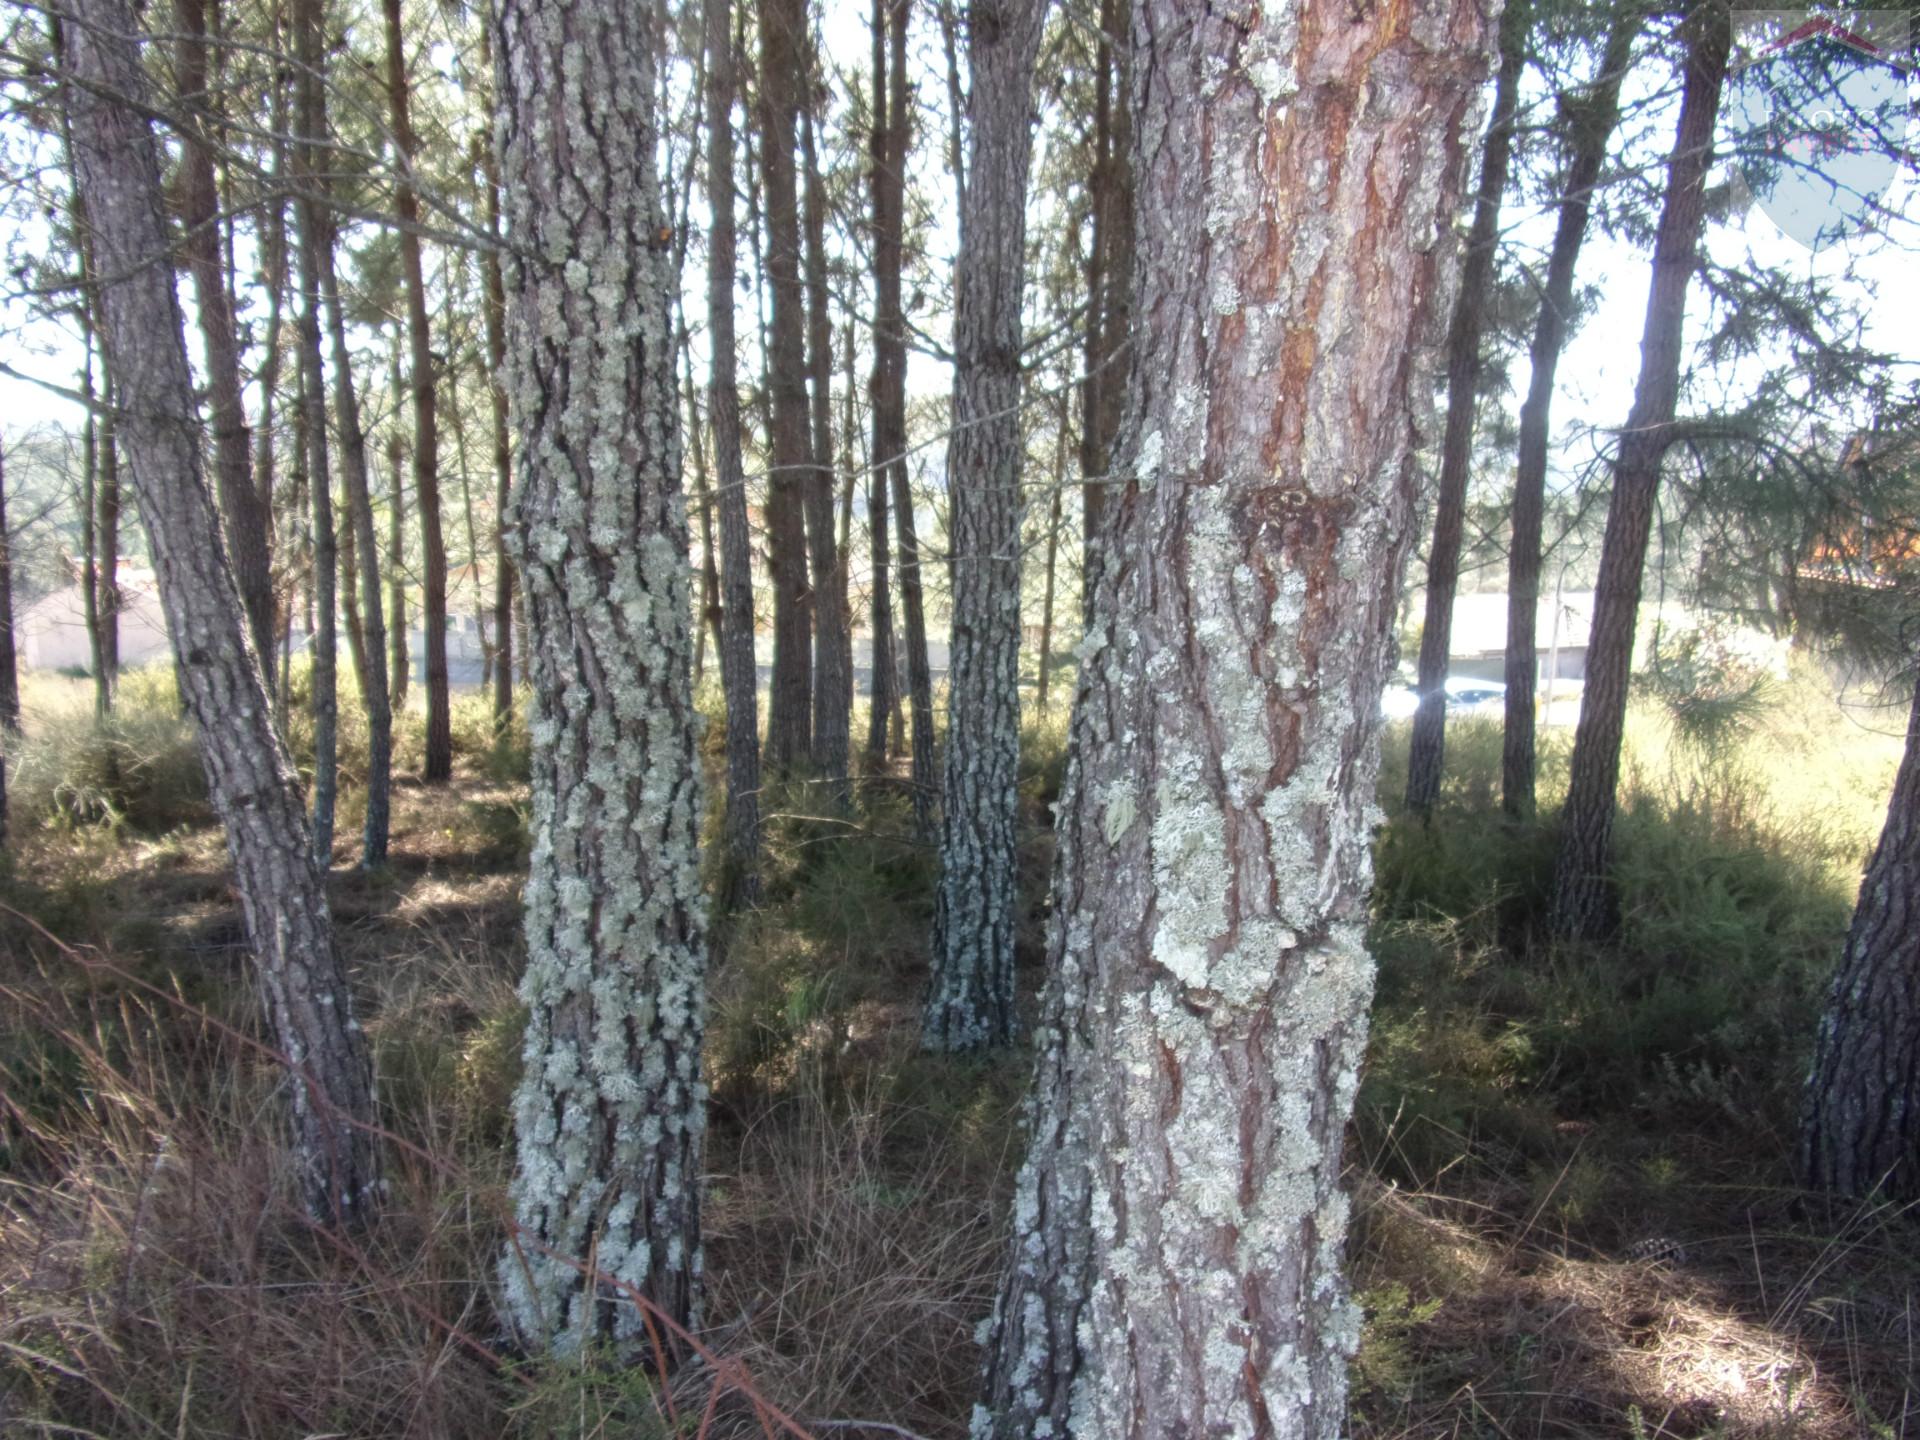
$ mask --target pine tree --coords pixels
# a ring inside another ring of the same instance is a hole
[[[1426,815],[1438,799],[1444,763],[1447,678],[1453,608],[1457,590],[1482,358],[1482,336],[1494,276],[1500,212],[1507,182],[1522,73],[1525,67],[1529,35],[1529,0],[1507,0],[1501,16],[1499,36],[1500,59],[1489,126],[1484,143],[1474,211],[1447,346],[1447,407],[1426,583],[1425,610],[1418,664],[1419,707],[1414,717],[1409,749],[1406,808]]]
[[[1687,46],[1681,108],[1656,240],[1635,400],[1621,436],[1597,585],[1584,684],[1554,880],[1550,924],[1559,936],[1596,938],[1611,929],[1615,918],[1609,879],[1613,822],[1639,596],[1662,464],[1674,436],[1687,296],[1705,216],[1714,131],[1732,41],[1726,8],[1713,0],[1691,11],[1684,23]]]
[[[986,1391],[973,1423],[976,1437],[1336,1436],[1346,1429],[1345,1365],[1359,1334],[1341,1272],[1347,1204],[1339,1183],[1344,1126],[1354,1098],[1372,982],[1365,935],[1379,708],[1413,501],[1414,415],[1444,318],[1451,223],[1490,30],[1478,5],[1441,0],[1369,11],[1309,0],[1228,16],[1165,0],[1137,0],[1134,23],[1136,173],[1137,325],[1120,488],[1112,489],[1059,826],[1048,978],[1009,1267],[988,1333]]]
[[[1529,390],[1521,410],[1511,522],[1502,773],[1502,807],[1517,818],[1532,815],[1535,802],[1535,701],[1538,670],[1537,626],[1551,410],[1559,358],[1573,321],[1575,275],[1599,177],[1618,118],[1620,92],[1634,40],[1644,22],[1638,0],[1619,0],[1592,82],[1584,94],[1564,97],[1561,106],[1569,122],[1557,222],[1531,344]]]
[[[670,297],[679,289],[654,159],[657,136],[655,31],[616,0],[501,0],[493,43],[499,60],[501,172],[506,239],[507,387],[519,445],[511,530],[527,613],[533,701],[533,850],[526,890],[525,1068],[514,1105],[516,1164],[511,1194],[519,1226],[500,1264],[510,1318],[527,1344],[573,1354],[603,1339],[629,1346],[648,1328],[626,1285],[682,1325],[694,1321],[700,1260],[700,1184],[706,1101],[700,1063],[707,945],[698,856],[700,780],[690,683],[691,605]]]
[[[1020,425],[1022,325],[1033,75],[1046,7],[1045,0],[980,0],[968,24],[970,143],[956,270],[955,362],[948,476],[955,562],[941,834],[941,869],[922,1041],[932,1049],[962,1050],[1008,1042],[1015,1031],[1014,940],[1018,887],[1019,676],[1023,435]]]
[[[357,1219],[371,1212],[379,1189],[371,1069],[334,942],[330,912],[290,759],[276,729],[201,461],[201,440],[179,302],[168,266],[169,238],[162,210],[159,148],[147,120],[146,81],[134,41],[138,23],[123,0],[77,0],[68,58],[76,175],[95,226],[105,340],[119,361],[118,404],[135,491],[149,539],[183,698],[198,735],[212,803],[224,823],[247,935],[273,1034],[294,1071],[295,1140],[304,1200],[319,1218]]]

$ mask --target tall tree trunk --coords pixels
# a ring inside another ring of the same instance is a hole
[[[721,597],[718,649],[726,713],[727,792],[723,830],[728,856],[728,883],[723,888],[722,902],[751,901],[759,894],[759,807],[760,769],[751,538],[743,468],[735,332],[735,286],[734,141],[731,116],[737,85],[729,0],[704,0],[709,207],[708,284],[710,371],[708,402],[718,504]]]
[[[388,478],[388,558],[391,662],[390,667],[391,705],[396,716],[404,713],[412,666],[406,578],[409,573],[405,551],[406,475],[403,434],[397,411],[388,424],[385,449]],[[389,392],[396,408],[404,391],[399,356],[400,342],[397,329],[390,345]]]
[[[359,606],[359,560],[357,539],[351,521],[337,532],[340,581],[339,598],[351,663],[358,692],[364,696],[369,682],[369,672],[365,634]]]
[[[358,555],[362,641],[359,678],[368,727],[367,788],[361,864],[369,869],[384,862],[388,853],[392,759],[392,723],[377,531],[375,527],[366,440],[352,368],[331,238],[320,254],[322,283],[330,336],[336,418],[349,516],[347,539]],[[354,581],[348,577],[349,595]]]
[[[159,150],[147,120],[146,82],[133,39],[139,24],[122,0],[77,0],[70,43],[71,99],[79,187],[95,220],[106,341],[113,356],[132,477],[152,551],[186,705],[198,732],[212,803],[225,825],[248,938],[277,1044],[297,1072],[291,1092],[303,1198],[315,1216],[355,1219],[371,1211],[379,1193],[371,1070],[333,938],[329,909],[288,754],[276,731],[205,477],[181,312],[169,270],[151,263],[170,246],[162,214]]]
[[[968,178],[962,120],[968,113],[968,98],[963,91],[959,60],[958,24],[952,0],[936,0],[936,17],[940,27],[947,96],[948,139],[947,154],[948,170],[954,185],[957,208],[965,206]]]
[[[897,569],[907,677],[906,694],[911,715],[911,796],[916,834],[931,840],[938,797],[932,688],[921,578],[921,560],[906,451],[908,445],[906,399],[907,347],[898,280],[903,249],[904,187],[912,135],[913,99],[907,61],[911,0],[898,0],[890,5],[887,118],[890,131],[887,177],[896,188],[892,213],[896,226],[892,258],[888,262],[893,282],[891,329],[876,326],[876,342],[889,344],[889,445],[880,448],[874,463],[886,465],[899,554]]]
[[[1920,690],[1916,688],[1905,748],[1881,837],[1864,876],[1850,930],[1818,1032],[1814,1059],[1803,1096],[1798,1161],[1806,1185],[1852,1198],[1875,1196],[1904,1203],[1920,1197],[1920,917],[1915,908],[1920,902]]]
[[[688,425],[687,447],[694,460],[694,479],[701,547],[699,618],[695,628],[694,678],[697,685],[704,675],[707,638],[711,630],[716,652],[720,646],[722,622],[719,569],[715,532],[712,483],[707,454],[707,436],[700,422],[699,391],[694,374],[689,330],[682,314],[677,329],[677,347],[683,369]],[[676,308],[685,309],[677,299]]]
[[[801,149],[804,176],[805,284],[807,299],[807,368],[811,391],[810,417],[813,466],[806,492],[807,523],[813,590],[814,650],[812,760],[827,782],[833,802],[845,805],[850,761],[851,644],[846,578],[837,538],[831,414],[832,402],[833,340],[829,304],[825,234],[826,196],[814,140],[814,114],[820,89],[814,83],[815,55],[803,7],[798,48],[802,57],[805,98],[799,109]]]
[[[242,385],[240,349],[233,298],[227,283],[212,135],[217,119],[208,79],[207,0],[174,0],[174,17],[181,33],[175,45],[175,74],[182,107],[195,123],[182,149],[180,188],[185,263],[192,281],[207,371],[216,489],[256,656],[266,671],[272,654],[273,602],[269,522],[254,481]]]
[[[1611,930],[1617,917],[1609,877],[1617,786],[1640,589],[1662,463],[1671,441],[1679,384],[1687,296],[1706,208],[1706,179],[1712,163],[1714,130],[1730,47],[1730,22],[1726,10],[1716,2],[1695,9],[1686,22],[1687,50],[1680,116],[1656,238],[1635,400],[1619,443],[1608,522],[1602,548],[1584,684],[1551,901],[1550,928],[1562,938],[1599,938]]]
[[[1596,76],[1586,95],[1563,102],[1569,121],[1566,168],[1556,227],[1530,350],[1530,385],[1520,416],[1510,538],[1502,773],[1503,809],[1515,817],[1531,816],[1535,808],[1536,738],[1535,702],[1538,673],[1537,623],[1543,550],[1544,502],[1552,401],[1558,362],[1573,319],[1573,286],[1596,186],[1618,116],[1620,89],[1643,14],[1636,0],[1622,0],[1609,30]]]
[[[894,456],[904,450],[904,427],[895,423],[895,339],[901,331],[902,209],[904,177],[897,171],[889,113],[888,16],[895,0],[872,0],[870,21],[872,48],[870,88],[869,184],[875,305],[869,385],[870,455],[866,472],[868,533],[871,573],[869,600],[870,655],[870,713],[863,768],[871,775],[882,771],[888,756],[888,722],[897,704],[897,664],[895,659],[888,496]]]
[[[103,346],[101,354],[105,410],[97,431],[99,449],[96,497],[95,534],[97,595],[95,604],[98,644],[96,671],[96,712],[101,718],[111,712],[116,698],[120,666],[118,620],[122,602],[119,584],[120,453],[120,415],[124,401],[103,312],[97,320]]]
[[[326,174],[321,157],[330,135],[325,96],[326,45],[324,0],[294,0],[299,132],[295,171],[301,194],[297,208],[301,305],[298,323],[302,406],[305,416],[306,463],[312,522],[311,574],[316,621],[311,652],[311,700],[313,723],[312,839],[316,861],[324,869],[331,864],[338,776],[337,725],[336,531],[332,507],[328,422],[321,348],[321,270],[323,249],[331,243],[331,220],[321,196]]]
[[[1451,231],[1491,28],[1473,0],[1431,0],[1361,12],[1331,0],[1301,0],[1224,16],[1169,0],[1138,0],[1134,21],[1140,323],[1127,418],[1129,487],[1114,492],[1058,827],[1050,967],[1008,1271],[988,1334],[986,1384],[974,1435],[1082,1440],[1206,1435],[1334,1437],[1347,1429],[1345,1367],[1360,1331],[1341,1271],[1348,1206],[1338,1180],[1373,985],[1365,935],[1379,710],[1415,492],[1414,407],[1444,322]]]
[[[512,1195],[520,1230],[500,1265],[510,1317],[527,1342],[572,1354],[603,1338],[630,1349],[653,1326],[604,1275],[628,1283],[683,1326],[696,1322],[705,1094],[700,1064],[707,951],[698,858],[700,779],[690,684],[691,604],[670,299],[680,281],[658,233],[666,223],[655,167],[655,31],[618,0],[501,0],[496,24],[502,177],[507,229],[508,387],[519,447],[512,533],[525,590],[534,677],[533,858],[526,888],[528,1063],[515,1103],[517,1159]]]
[[[286,179],[287,83],[277,76],[271,90],[270,121],[275,136],[269,181],[274,192],[260,211],[261,274],[267,293],[267,311],[258,381],[261,399],[259,418],[254,434],[253,482],[257,504],[267,523],[270,547],[273,538],[276,482],[276,422],[283,351],[282,318],[289,273],[289,260],[285,203],[280,193]],[[277,639],[284,653],[290,626],[290,606],[280,603],[278,595],[270,595],[270,640]],[[262,673],[283,719],[284,696],[276,677],[272,644],[262,659]],[[281,42],[279,10],[276,6],[273,33],[276,43]]]
[[[1132,117],[1127,98],[1130,81],[1130,53],[1127,39],[1134,0],[1101,0],[1096,47],[1094,157],[1089,183],[1092,223],[1087,272],[1088,300],[1082,397],[1081,464],[1083,479],[1083,609],[1089,616],[1100,557],[1113,448],[1127,388],[1125,355],[1131,331],[1133,231]]]
[[[4,454],[0,452],[0,846],[5,844],[8,829],[7,768],[20,733],[20,709],[12,598],[11,536],[7,523]]]
[[[1489,126],[1485,138],[1473,216],[1447,343],[1447,408],[1426,581],[1425,612],[1418,662],[1418,703],[1410,739],[1406,807],[1415,814],[1427,815],[1437,800],[1443,775],[1448,663],[1451,647],[1451,620],[1457,590],[1482,358],[1482,337],[1495,268],[1501,205],[1508,179],[1516,109],[1530,39],[1529,0],[1506,0],[1499,26],[1500,59]]]
[[[768,547],[774,585],[774,653],[766,763],[778,773],[812,756],[810,647],[815,616],[808,583],[804,510],[816,487],[815,459],[810,442],[806,354],[807,319],[801,277],[800,223],[794,158],[806,8],[796,0],[771,0],[757,9],[759,38],[760,164],[766,228],[765,272],[773,295],[767,363],[771,406]]]
[[[1067,409],[1064,396],[1055,416],[1055,449],[1046,539],[1042,621],[1039,646],[1037,682],[1037,705],[1042,715],[1048,713],[1054,640],[1057,557],[1062,519],[1069,435]]]
[[[422,614],[427,720],[423,778],[429,784],[445,782],[451,775],[450,697],[446,647],[448,562],[442,523],[438,467],[436,380],[419,225],[419,208],[413,175],[418,148],[410,120],[410,87],[402,27],[401,0],[382,0],[390,122],[398,155],[394,199],[405,288],[413,426],[412,467],[422,549]]]
[[[111,694],[106,684],[99,613],[100,594],[96,512],[101,431],[111,434],[108,396],[102,396],[97,419],[93,407],[94,398],[93,369],[95,331],[87,324],[87,347],[82,392],[89,409],[83,430],[82,475],[80,497],[82,610],[88,642],[96,722],[104,719],[110,711]]]
[[[514,571],[508,551],[507,531],[512,473],[508,403],[504,378],[504,288],[500,251],[500,194],[497,163],[490,143],[478,142],[475,147],[481,158],[488,232],[494,244],[482,254],[485,335],[487,348],[493,466],[495,478],[496,532],[493,613],[494,646],[493,711],[495,728],[503,734],[511,724],[513,709],[513,644]],[[491,53],[482,58],[491,70]]]
[[[1023,437],[1020,423],[1026,195],[1030,166],[1032,81],[1047,0],[975,0],[969,20],[970,147],[956,267],[955,368],[947,473],[951,507],[950,543],[955,558],[941,836],[941,877],[936,903],[930,983],[921,1036],[928,1048],[962,1050],[1007,1043],[1015,1031],[1014,941],[1018,895],[1019,680]]]

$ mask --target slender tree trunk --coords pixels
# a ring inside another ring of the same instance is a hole
[[[228,286],[211,134],[217,123],[214,89],[209,89],[208,0],[174,0],[174,17],[181,34],[175,45],[175,72],[182,108],[193,118],[201,139],[189,134],[182,150],[179,191],[184,225],[184,262],[192,281],[207,371],[216,489],[256,656],[266,671],[272,654],[273,598],[269,520],[254,481],[242,385],[240,348],[233,298]]]
[[[907,458],[906,341],[898,278],[905,237],[897,234],[891,266],[893,288],[890,332],[877,328],[876,345],[883,339],[891,347],[888,365],[890,443],[879,451],[875,464],[886,463],[899,555],[897,566],[907,674],[906,694],[911,715],[911,791],[916,833],[927,840],[934,836],[934,816],[939,797],[934,736],[934,710],[921,578],[921,560]],[[890,19],[888,75],[889,183],[898,187],[892,213],[897,225],[903,224],[905,179],[912,133],[913,98],[906,57],[911,0],[899,0],[889,6]]]
[[[970,145],[956,269],[955,368],[947,475],[952,508],[950,542],[955,559],[941,837],[941,867],[922,1043],[933,1049],[962,1050],[1007,1043],[1016,1031],[1014,949],[1018,896],[1019,681],[1023,440],[1020,421],[1026,194],[1031,155],[1032,81],[1047,0],[975,0],[969,23]]]
[[[110,410],[103,396],[98,421],[92,408],[94,398],[93,369],[95,331],[88,324],[86,367],[83,372],[83,394],[90,408],[83,430],[82,478],[80,498],[82,607],[89,648],[89,658],[93,682],[95,721],[103,720],[109,713],[111,694],[106,685],[99,613],[100,595],[96,511],[101,430],[110,431]]]
[[[807,318],[801,276],[801,247],[794,151],[806,10],[797,0],[771,0],[757,8],[759,37],[760,163],[766,230],[765,272],[770,282],[773,306],[767,360],[771,406],[768,544],[775,591],[775,640],[766,764],[780,772],[812,756],[810,655],[812,628],[818,619],[809,589],[804,511],[818,484],[810,439],[806,354]]]
[[[349,516],[346,541],[359,556],[361,631],[359,682],[368,724],[367,790],[361,864],[368,869],[384,862],[388,854],[392,760],[392,720],[388,676],[387,640],[379,569],[379,542],[375,526],[366,440],[352,368],[331,239],[321,252],[321,280],[327,311],[333,370],[335,409]],[[347,593],[351,596],[354,579],[349,576]]]
[[[101,718],[113,711],[120,669],[118,623],[121,601],[119,583],[119,520],[121,507],[119,421],[123,398],[104,318],[101,313],[98,324],[102,340],[103,396],[106,408],[98,430],[99,453],[96,496],[95,541],[97,555],[95,612],[98,640],[96,675],[96,711]]]
[[[436,381],[421,243],[417,228],[421,217],[412,173],[418,148],[411,124],[409,82],[402,26],[401,0],[382,0],[390,122],[398,155],[394,202],[406,295],[409,375],[413,422],[412,468],[423,556],[424,679],[427,702],[427,723],[423,779],[430,784],[446,782],[451,776],[450,700],[446,650],[448,569],[439,491]]]
[[[368,684],[368,662],[365,631],[362,622],[358,598],[360,582],[358,546],[353,526],[349,523],[338,531],[338,547],[340,584],[339,597],[351,664],[359,693],[364,695]]]
[[[1881,837],[1865,874],[1851,926],[1818,1033],[1814,1060],[1803,1095],[1798,1162],[1807,1186],[1858,1199],[1876,1195],[1900,1203],[1920,1198],[1920,916],[1914,909],[1920,902],[1920,689],[1916,689],[1904,752]]]
[[[811,388],[810,409],[813,468],[806,489],[807,524],[813,591],[814,648],[812,755],[814,766],[827,781],[832,802],[843,806],[849,798],[851,637],[848,624],[847,581],[837,540],[832,425],[833,334],[829,309],[825,231],[826,197],[814,140],[814,51],[803,6],[796,45],[803,62],[804,99],[798,110],[804,180],[805,284],[807,303],[807,371]]]
[[[1082,402],[1081,463],[1083,478],[1083,611],[1089,615],[1100,557],[1112,454],[1128,380],[1124,358],[1130,335],[1132,312],[1133,189],[1128,32],[1133,0],[1101,0],[1096,47],[1094,157],[1089,183],[1092,223],[1087,273],[1088,298]]]
[[[496,729],[503,734],[511,724],[513,709],[513,653],[514,569],[509,556],[507,530],[512,474],[508,403],[504,379],[504,286],[500,253],[500,190],[497,164],[491,144],[476,140],[475,149],[479,157],[486,199],[486,223],[494,246],[482,253],[485,330],[492,426],[491,433],[495,488],[495,544],[493,713]],[[492,70],[489,27],[482,26],[484,67]]]
[[[1612,832],[1639,596],[1662,462],[1670,443],[1678,393],[1687,295],[1706,209],[1706,178],[1711,167],[1714,130],[1731,45],[1728,13],[1716,3],[1691,12],[1680,117],[1656,239],[1635,401],[1620,440],[1608,521],[1601,556],[1583,690],[1549,917],[1553,933],[1564,938],[1599,938],[1612,929],[1616,918],[1610,879]]]
[[[386,439],[386,458],[388,477],[388,558],[391,661],[390,666],[391,706],[396,716],[404,713],[411,672],[410,628],[408,619],[405,514],[406,469],[404,463],[404,438],[397,414],[389,421]],[[396,407],[403,392],[399,354],[399,337],[395,333],[390,351],[389,392]]]
[[[515,1103],[517,1162],[512,1191],[519,1229],[501,1265],[509,1312],[524,1339],[571,1354],[604,1337],[631,1349],[653,1326],[613,1285],[581,1275],[578,1264],[628,1283],[681,1325],[696,1323],[705,1094],[700,1065],[707,949],[698,860],[700,780],[690,685],[690,588],[669,299],[680,282],[658,233],[666,223],[655,168],[655,33],[618,0],[501,0],[496,33],[507,260],[509,395],[520,444],[512,530],[525,590],[534,674],[533,861],[526,888],[528,1065]]]
[[[158,147],[146,119],[146,81],[133,41],[138,23],[122,0],[77,0],[70,52],[74,140],[79,186],[95,219],[106,337],[121,387],[120,403],[134,485],[148,534],[186,705],[198,731],[212,802],[225,825],[247,932],[274,1035],[297,1075],[292,1094],[303,1197],[315,1216],[353,1220],[371,1211],[379,1193],[371,1070],[333,938],[329,909],[289,758],[275,728],[201,462],[183,319],[169,270],[151,262],[167,252]]]
[[[1426,584],[1424,621],[1418,663],[1419,702],[1410,739],[1406,807],[1415,814],[1427,816],[1438,799],[1444,767],[1446,694],[1452,615],[1457,590],[1482,358],[1482,337],[1494,275],[1501,205],[1508,179],[1516,110],[1530,35],[1529,0],[1506,0],[1499,29],[1500,59],[1489,126],[1485,138],[1474,211],[1448,338],[1447,371],[1448,397]]]
[[[688,448],[694,460],[694,478],[701,546],[699,621],[695,626],[694,678],[697,685],[704,676],[708,631],[712,633],[716,652],[720,646],[722,623],[719,569],[715,532],[712,484],[707,455],[707,437],[700,422],[699,393],[694,373],[689,331],[682,314],[679,325],[677,346],[683,368],[688,425]]]
[[[4,453],[0,451],[0,846],[5,844],[8,829],[7,768],[20,733],[20,709],[12,598],[11,538],[7,520],[4,463]]]
[[[901,331],[902,207],[904,178],[897,169],[889,113],[888,46],[890,0],[872,0],[870,23],[872,47],[870,90],[869,183],[872,228],[871,247],[876,301],[869,386],[870,454],[866,470],[868,535],[872,576],[870,584],[870,714],[863,768],[871,775],[883,771],[889,751],[887,726],[897,703],[897,663],[895,658],[888,495],[894,456],[904,450],[904,426],[897,423],[894,406],[896,339]]]
[[[325,97],[326,46],[324,0],[295,0],[294,23],[296,40],[299,142],[294,173],[302,194],[298,203],[300,310],[298,325],[302,405],[305,415],[306,462],[312,521],[311,572],[316,621],[313,632],[311,681],[314,747],[312,842],[317,863],[324,869],[331,865],[337,788],[337,704],[336,537],[332,503],[328,422],[321,349],[322,249],[331,243],[331,221],[320,195],[325,173],[321,156],[330,134]]]
[[[1444,323],[1452,228],[1491,30],[1472,0],[1432,0],[1362,12],[1323,0],[1204,15],[1177,0],[1138,0],[1134,23],[1138,155],[1139,330],[1127,418],[1129,487],[1111,494],[1109,561],[1101,568],[1060,815],[1048,983],[1008,1271],[987,1337],[986,1383],[974,1435],[1082,1440],[1184,1436],[1333,1437],[1347,1430],[1345,1371],[1361,1322],[1341,1274],[1348,1205],[1338,1183],[1373,982],[1365,938],[1379,710],[1414,498],[1414,410]]]
[[[1552,403],[1558,362],[1573,319],[1573,286],[1595,189],[1618,116],[1620,89],[1642,18],[1638,4],[1623,0],[1611,25],[1594,82],[1586,95],[1564,102],[1570,120],[1566,169],[1556,228],[1531,346],[1529,391],[1521,411],[1511,523],[1502,774],[1503,808],[1516,817],[1532,816],[1535,808],[1536,747],[1537,623],[1543,550],[1544,502]]]
[[[289,270],[285,204],[277,195],[263,206],[261,224],[262,273],[268,295],[262,356],[258,376],[261,401],[259,420],[254,432],[253,482],[256,501],[267,522],[270,547],[273,540],[276,454],[276,424],[282,356],[282,317]],[[262,659],[262,675],[275,701],[276,711],[284,720],[282,688],[276,677],[272,639],[277,637],[284,652],[290,624],[290,607],[279,602],[278,594],[270,594],[270,647]],[[284,181],[286,169],[284,136],[287,129],[284,83],[274,83],[270,119],[276,135],[270,180],[277,191]]]
[[[1048,712],[1054,639],[1057,556],[1062,519],[1069,435],[1065,401],[1056,412],[1055,452],[1047,528],[1042,621],[1039,648],[1037,682],[1037,705],[1043,716]]]
[[[958,25],[953,0],[936,0],[936,17],[940,26],[947,96],[948,139],[947,154],[948,169],[954,185],[957,209],[965,206],[968,179],[965,144],[963,137],[963,119],[968,113],[969,99],[963,91],[959,59]]]
[[[721,604],[718,649],[726,711],[727,793],[723,828],[730,871],[722,902],[752,901],[759,894],[759,808],[760,770],[751,539],[743,469],[735,332],[735,285],[734,142],[731,114],[737,86],[729,0],[704,0],[709,207],[708,288],[710,371],[708,402],[718,503]]]

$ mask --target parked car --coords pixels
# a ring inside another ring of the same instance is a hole
[[[1503,682],[1460,676],[1449,676],[1444,683],[1449,714],[1457,717],[1465,715],[1498,717],[1504,715],[1506,687]],[[1414,715],[1420,703],[1419,693],[1409,685],[1388,686],[1382,698],[1381,713],[1387,719],[1407,719]]]

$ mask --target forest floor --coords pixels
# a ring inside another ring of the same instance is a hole
[[[381,1224],[352,1237],[307,1225],[292,1203],[275,1067],[265,1062],[223,846],[168,749],[169,714],[141,716],[136,693],[114,743],[91,752],[70,736],[23,783],[40,811],[0,879],[0,1433],[112,1436],[602,1436],[777,1433],[771,1406],[822,1436],[964,1435],[978,1368],[975,1328],[992,1304],[1028,1062],[1021,1052],[974,1061],[922,1055],[915,1044],[934,866],[895,784],[865,786],[851,816],[822,817],[803,783],[770,793],[768,902],[717,929],[708,1050],[707,1341],[724,1360],[658,1388],[648,1366],[537,1364],[514,1355],[493,1313],[521,1015],[514,996],[527,813],[516,753],[467,737],[452,787],[398,787],[391,863],[372,874],[349,868],[357,813],[349,790],[331,893],[380,1078],[392,1197]],[[1813,706],[1797,704],[1709,763],[1673,761],[1652,722],[1640,724],[1621,820],[1623,932],[1609,947],[1554,948],[1536,934],[1552,832],[1497,816],[1497,734],[1455,726],[1447,799],[1430,827],[1390,820],[1379,841],[1374,941],[1381,967],[1370,1059],[1347,1154],[1356,1207],[1351,1276],[1368,1320],[1354,1375],[1352,1433],[1363,1440],[1419,1436],[1920,1437],[1920,1217],[1869,1204],[1831,1207],[1791,1185],[1792,1124],[1812,1027],[1900,745]],[[1062,723],[1031,725],[1025,763],[1027,913],[1020,948],[1028,1005],[1037,986]],[[1395,736],[1381,794],[1398,793]]]

